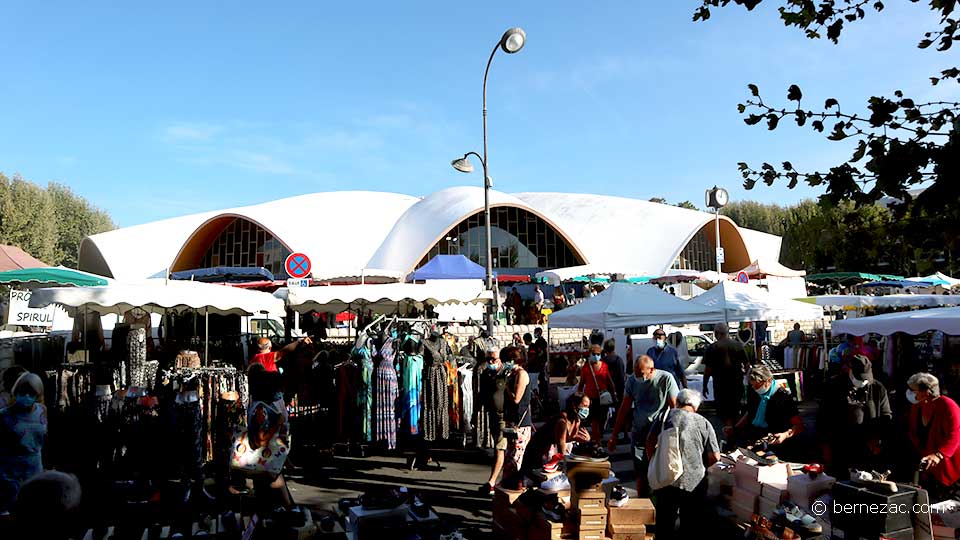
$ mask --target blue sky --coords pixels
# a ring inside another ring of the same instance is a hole
[[[773,133],[744,125],[735,105],[748,96],[747,82],[757,83],[767,100],[783,102],[787,86],[797,82],[813,105],[835,96],[848,111],[859,109],[870,94],[900,89],[920,99],[945,97],[957,87],[930,87],[927,78],[947,66],[948,55],[913,47],[938,22],[925,5],[890,1],[885,12],[849,26],[838,46],[783,27],[770,0],[751,14],[736,6],[716,10],[708,23],[690,22],[696,0],[635,0],[619,2],[467,2],[301,3],[203,2],[8,2],[3,12],[4,46],[0,58],[0,171],[19,174],[38,183],[60,181],[110,213],[121,226],[311,192],[360,188],[423,195],[448,186],[482,182],[479,174],[465,175],[450,168],[450,159],[481,147],[481,83],[487,55],[507,27],[521,25],[528,34],[527,46],[517,55],[496,54],[488,88],[490,165],[496,188],[505,191],[570,191],[702,202],[704,188],[717,184],[729,188],[733,198],[787,203],[818,194],[815,190],[760,187],[744,192],[735,162],[789,161],[806,170],[836,164],[850,149],[787,123]]]

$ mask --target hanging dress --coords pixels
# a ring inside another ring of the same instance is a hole
[[[373,376],[374,366],[370,350],[368,347],[354,348],[353,354],[358,358],[360,372],[357,399],[357,405],[359,409],[360,419],[360,437],[362,441],[372,441],[372,435]]]
[[[440,439],[448,439],[450,435],[449,398],[447,386],[447,373],[446,364],[441,361],[435,361],[425,369],[424,394],[424,440],[433,441]]]
[[[422,355],[406,354],[402,360],[401,401],[401,413],[402,423],[411,435],[418,435],[422,409],[420,400],[423,387],[424,360]]]
[[[394,340],[390,337],[380,349],[380,353],[375,373],[374,388],[374,436],[373,440],[377,442],[386,441],[388,449],[395,449],[397,440],[397,424],[396,405],[399,393],[397,372],[394,366]]]

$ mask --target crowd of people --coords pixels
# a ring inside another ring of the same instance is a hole
[[[611,453],[622,449],[620,434],[629,434],[628,451],[635,467],[637,494],[655,498],[660,523],[681,519],[681,537],[694,537],[705,504],[707,468],[717,461],[721,449],[748,448],[761,442],[783,461],[822,462],[833,476],[846,479],[853,471],[895,471],[891,477],[911,481],[913,472],[934,501],[956,498],[960,471],[960,406],[941,392],[940,381],[930,373],[916,372],[900,385],[875,378],[876,345],[852,337],[832,351],[831,376],[822,387],[817,418],[804,422],[796,396],[763,363],[752,363],[741,341],[731,337],[726,324],[715,327],[715,341],[705,350],[703,394],[689,388],[675,339],[659,328],[653,332],[654,345],[632,363],[617,355],[613,340],[591,345],[580,368],[576,392],[539,426],[534,426],[535,402],[546,398],[549,380],[546,342],[540,329],[531,334],[515,335],[505,348],[480,339],[471,340],[460,354],[475,355],[478,444],[495,449],[490,474],[478,491],[487,496],[499,485],[516,489],[545,471],[555,471],[577,443]],[[0,385],[0,512],[29,512],[30,485],[56,485],[69,495],[64,502],[79,498],[79,487],[70,475],[45,476],[42,456],[47,427],[43,382],[37,375],[15,366],[4,371]],[[262,338],[247,370],[250,398],[246,416],[246,441],[252,449],[281,447],[289,450],[289,422],[280,367],[308,338],[273,352],[271,341]],[[684,473],[667,485],[651,485],[648,476],[659,435],[666,429],[677,429]],[[271,474],[258,474],[252,478],[255,492],[267,509],[293,504],[280,467]],[[701,416],[701,403],[713,393],[712,417]],[[230,489],[243,490],[247,479],[236,473]],[[786,341],[803,343],[802,333],[797,326]],[[657,537],[670,538],[675,530],[661,525]],[[36,493],[50,493],[51,487],[35,487]],[[72,501],[62,511],[73,511]]]

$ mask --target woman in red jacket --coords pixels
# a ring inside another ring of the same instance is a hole
[[[930,492],[931,502],[951,498],[955,483],[960,479],[960,420],[960,407],[950,397],[940,396],[939,379],[928,373],[916,373],[908,379],[907,399],[913,404],[909,414],[910,440],[922,457],[919,465],[922,472],[920,485]]]

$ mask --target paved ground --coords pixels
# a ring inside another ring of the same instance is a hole
[[[492,509],[491,498],[479,495],[475,489],[489,477],[492,452],[473,449],[439,449],[433,455],[443,468],[438,471],[410,471],[406,465],[409,454],[397,453],[386,456],[375,455],[367,458],[333,457],[296,463],[304,469],[301,476],[288,476],[291,492],[297,502],[318,510],[330,511],[341,497],[356,497],[374,485],[406,486],[412,493],[419,494],[450,525],[468,531],[468,538],[483,537],[491,531]],[[623,443],[611,457],[611,467],[631,496],[635,496],[634,475],[629,444]],[[801,413],[809,427],[817,407],[810,402],[801,404]],[[713,416],[710,405],[706,403],[701,412],[711,419],[719,434],[720,422]]]

